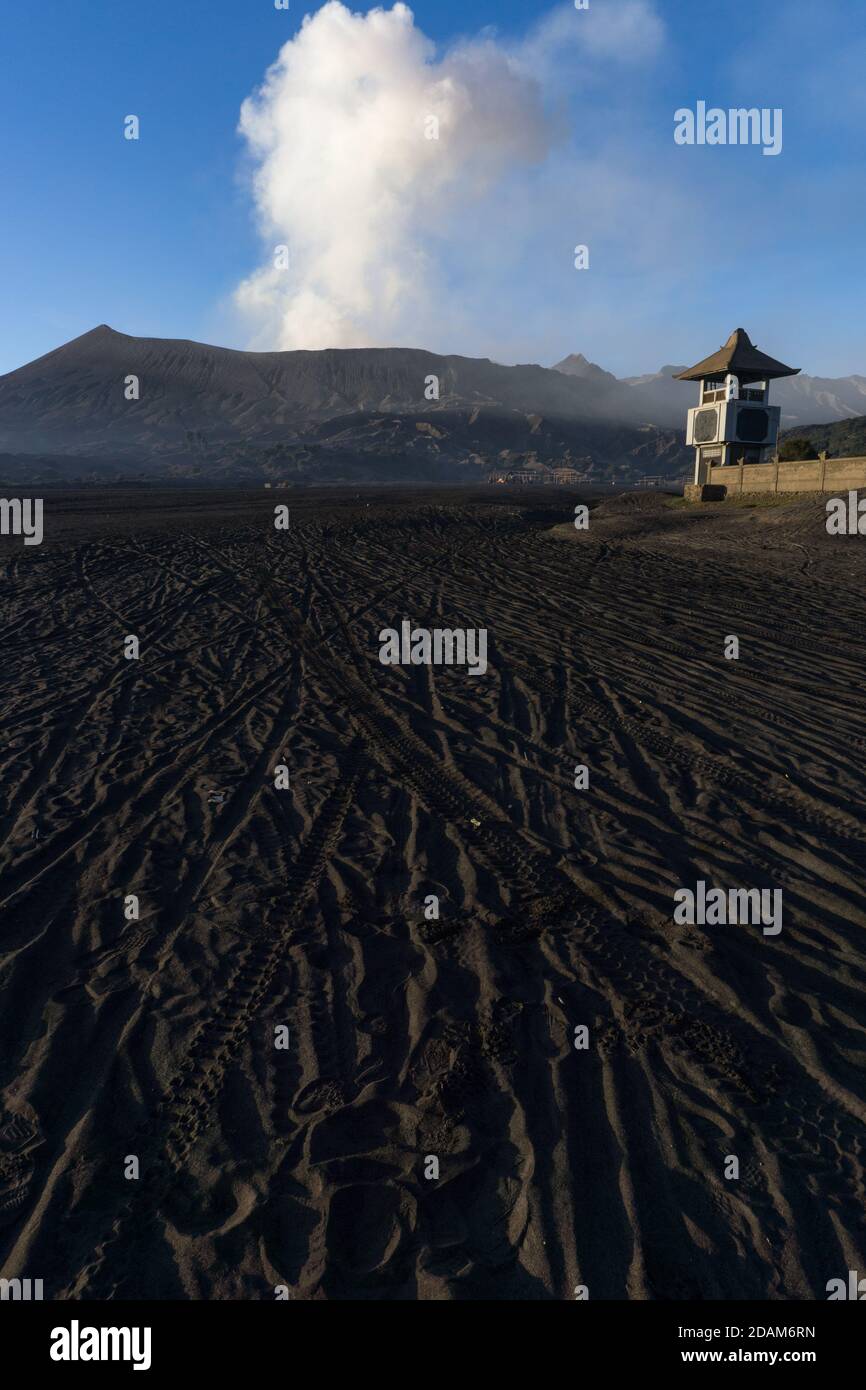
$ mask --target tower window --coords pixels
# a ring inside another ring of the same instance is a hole
[[[710,378],[703,380],[701,403],[707,403],[725,398],[725,383],[724,378]]]

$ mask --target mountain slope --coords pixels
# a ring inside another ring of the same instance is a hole
[[[535,365],[503,366],[490,361],[401,348],[251,353],[179,340],[131,337],[103,325],[0,379],[0,454],[51,460],[47,476],[64,475],[63,458],[83,459],[102,476],[101,460],[124,472],[158,472],[164,476],[306,476],[448,478],[503,467],[539,467],[572,463],[604,470],[657,471],[660,460],[677,468],[681,448],[676,432],[657,432],[645,415],[642,401],[607,373],[587,380]],[[127,400],[127,385],[135,377],[139,399]],[[427,399],[436,378],[439,400]]]
[[[827,451],[830,457],[849,457],[866,456],[866,414],[832,423],[823,423],[807,425],[800,425],[783,432],[782,439],[789,438],[807,439],[812,445],[811,457],[817,457],[820,452]]]
[[[574,419],[608,418],[590,384],[535,365],[507,367],[482,359],[439,355],[415,349],[361,349],[252,353],[178,340],[135,338],[102,326],[0,379],[0,449],[68,449],[89,453],[103,445],[136,444],[184,437],[187,430],[206,430],[218,438],[248,438],[255,435],[279,437],[287,429],[325,420],[352,410],[397,411],[431,409],[424,392],[430,376],[439,378],[439,407],[481,406]],[[140,400],[127,401],[123,384],[130,374],[139,377]],[[623,404],[618,419],[630,418],[630,394],[620,388]]]

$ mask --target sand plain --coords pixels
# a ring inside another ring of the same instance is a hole
[[[655,495],[594,499],[587,533],[569,521],[578,493],[490,489],[240,492],[130,490],[46,494],[44,544],[0,541],[2,775],[0,873],[0,1275],[42,1278],[50,1298],[272,1299],[278,1286],[295,1299],[571,1299],[582,1285],[593,1299],[823,1299],[828,1280],[866,1269],[863,1211],[866,1144],[866,896],[863,892],[866,615],[861,537],[827,537],[820,499],[689,508]],[[488,671],[380,665],[377,634],[401,622],[488,630]],[[675,925],[674,893],[697,882],[784,891],[784,927],[772,938],[752,926]],[[289,531],[273,529],[276,504],[290,505]],[[127,635],[139,637],[139,660],[122,657]],[[739,660],[722,655],[729,634],[740,638]],[[589,768],[589,787],[575,789],[575,765]],[[275,789],[275,767],[288,768],[289,790]]]

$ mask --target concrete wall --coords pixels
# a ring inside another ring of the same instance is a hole
[[[729,493],[822,491],[835,492],[866,487],[866,457],[849,457],[835,459],[742,465],[710,468],[707,481],[711,484],[724,486]]]

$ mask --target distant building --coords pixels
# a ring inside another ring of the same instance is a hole
[[[701,382],[699,405],[688,411],[686,444],[695,448],[694,483],[701,484],[708,482],[710,468],[732,464],[763,462],[777,445],[781,408],[768,406],[770,380],[797,374],[800,369],[791,368],[761,352],[752,343],[744,329],[738,327],[717,352],[679,375],[675,379]]]
[[[544,484],[567,485],[587,480],[578,470],[568,467],[551,469],[516,469],[501,471],[489,475],[487,481],[492,484]]]
[[[509,470],[497,472],[489,476],[488,481],[495,484],[526,483],[533,484],[543,482],[544,476],[540,470]]]

